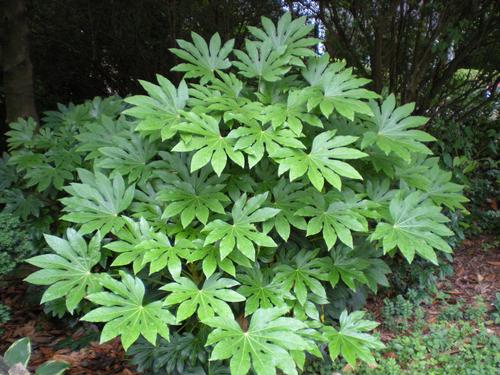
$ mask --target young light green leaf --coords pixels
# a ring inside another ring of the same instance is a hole
[[[185,277],[178,277],[175,282],[167,284],[159,289],[171,292],[163,301],[166,306],[178,305],[176,317],[178,323],[190,317],[196,312],[200,320],[210,318],[216,315],[225,319],[233,319],[233,314],[231,309],[227,302],[240,302],[245,300],[245,297],[230,288],[239,285],[237,281],[226,278],[221,278],[219,274],[214,274],[205,280],[201,289],[191,280]]]
[[[375,360],[370,351],[374,349],[377,350],[385,348],[384,344],[376,337],[367,333],[377,327],[378,323],[363,319],[365,312],[359,311],[348,314],[345,309],[340,316],[340,327],[338,330],[330,326],[323,326],[322,331],[325,338],[328,342],[328,349],[330,357],[334,361],[340,354],[352,367],[356,367],[356,360],[359,359],[369,364],[374,364]]]
[[[326,280],[327,276],[325,265],[326,265],[325,259],[317,257],[319,253],[319,249],[315,250],[301,250],[292,258],[290,262],[281,262],[274,268],[276,276],[273,281],[282,285],[284,290],[289,291],[293,289],[293,293],[301,305],[305,305],[308,298],[308,291],[326,300],[326,292],[320,280]]]
[[[126,222],[119,214],[127,209],[130,205],[133,199],[135,187],[133,184],[127,188],[121,175],[117,175],[112,179],[110,179],[100,172],[93,173],[83,169],[78,169],[78,173],[81,183],[72,183],[64,189],[72,196],[60,199],[65,206],[63,210],[67,212],[61,219],[71,222],[81,224],[80,233],[86,234],[99,229],[104,236],[112,229],[119,230]]]
[[[101,277],[99,282],[110,292],[99,292],[88,295],[87,299],[96,304],[101,306],[89,312],[80,319],[91,322],[106,322],[102,330],[100,339],[103,343],[119,335],[123,346],[126,351],[141,335],[154,345],[158,335],[168,340],[169,336],[168,325],[175,324],[175,318],[163,305],[161,301],[156,301],[144,304],[145,288],[141,280],[133,277],[121,271],[121,282],[104,273]]]
[[[87,244],[83,237],[71,228],[66,231],[66,239],[45,234],[45,240],[54,253],[41,255],[30,258],[26,262],[41,268],[27,277],[25,281],[38,285],[49,285],[42,296],[41,304],[60,298],[65,298],[66,307],[70,313],[74,311],[84,297],[89,294],[99,290],[98,274],[92,272],[93,267],[98,263],[101,257],[100,246],[101,237],[98,232]]]
[[[213,35],[208,45],[200,35],[194,32],[191,32],[193,43],[183,40],[178,39],[177,42],[180,48],[171,48],[170,51],[186,62],[175,66],[172,70],[174,71],[185,72],[185,78],[194,78],[199,77],[202,84],[206,83],[214,77],[214,72],[218,70],[224,70],[230,67],[231,63],[227,57],[232,51],[234,44],[234,39],[227,41],[221,48],[221,38],[217,32]]]
[[[421,142],[428,142],[436,139],[424,131],[413,129],[424,125],[429,119],[421,116],[410,116],[415,106],[412,102],[396,108],[396,102],[395,97],[392,93],[382,104],[380,107],[374,102],[369,103],[374,115],[370,120],[373,128],[364,134],[361,146],[363,148],[374,144],[387,154],[393,153],[405,160],[409,162],[411,158],[411,153],[419,153],[427,155],[432,154],[432,151]]]
[[[412,263],[415,253],[437,265],[438,264],[437,257],[434,250],[439,250],[450,254],[452,250],[447,242],[441,237],[453,236],[453,232],[445,225],[449,220],[446,216],[441,213],[441,208],[433,204],[423,193],[418,191],[407,194],[401,190],[392,200],[389,207],[389,213],[386,218],[386,222],[379,222],[373,234],[370,236],[371,240],[382,240],[384,253],[387,253],[397,246],[408,262]]]
[[[262,42],[258,42],[247,40],[245,42],[245,48],[246,52],[238,50],[233,51],[239,60],[240,61],[234,61],[233,65],[239,69],[239,73],[245,77],[273,82],[278,80],[290,70],[291,66],[288,64],[290,57],[281,53],[273,48],[272,42],[269,40]]]
[[[234,203],[231,214],[232,224],[223,221],[218,219],[211,222],[202,230],[208,234],[205,240],[205,245],[211,244],[219,241],[219,247],[221,260],[225,258],[236,248],[244,255],[251,260],[255,260],[255,245],[266,247],[275,247],[276,244],[272,238],[259,231],[254,223],[264,222],[278,214],[279,210],[275,208],[267,207],[262,207],[267,199],[267,192],[253,197],[247,200],[246,194],[241,195]]]
[[[365,217],[370,206],[369,201],[363,200],[351,190],[345,190],[342,192],[331,191],[325,195],[314,192],[308,195],[307,205],[298,210],[296,214],[302,216],[311,217],[307,224],[307,236],[313,236],[321,231],[328,250],[334,246],[338,239],[349,247],[353,248],[353,240],[351,231],[364,232],[368,231],[368,223]]]
[[[237,289],[239,293],[246,297],[245,306],[245,316],[252,314],[259,308],[268,308],[285,306],[285,299],[291,300],[295,298],[278,283],[273,281],[270,269],[265,269],[264,272],[258,268],[248,269],[245,268],[243,273],[238,275],[238,281],[240,281],[242,285]]]
[[[372,116],[372,112],[369,105],[362,99],[374,99],[380,97],[375,93],[363,88],[369,81],[368,79],[358,78],[352,74],[352,68],[345,69],[345,61],[340,61],[324,66],[326,57],[319,58],[313,57],[308,62],[308,66],[303,71],[303,76],[310,84],[309,97],[307,105],[309,110],[311,110],[319,105],[322,114],[328,118],[335,109],[342,116],[353,121],[356,113]],[[321,78],[317,79],[318,72]]]
[[[362,178],[358,171],[349,164],[337,159],[360,159],[368,155],[354,148],[343,147],[356,141],[358,137],[348,136],[335,136],[336,130],[324,132],[316,136],[313,141],[311,150],[308,154],[301,150],[297,150],[288,148],[282,148],[271,156],[276,159],[279,164],[279,176],[288,171],[291,182],[307,173],[307,177],[319,192],[323,189],[325,179],[333,186],[339,190],[341,189],[341,181],[340,176],[361,180]]]
[[[228,157],[238,165],[244,168],[244,157],[242,152],[233,150],[232,139],[221,135],[219,127],[219,120],[211,116],[204,114],[199,115],[193,112],[184,113],[185,121],[175,127],[183,134],[189,135],[179,141],[172,150],[178,152],[188,152],[198,150],[194,154],[191,160],[191,172],[198,170],[210,162],[217,175],[220,176],[226,166]]]
[[[296,365],[292,351],[313,350],[313,345],[303,335],[302,330],[306,329],[306,324],[294,318],[282,317],[288,312],[288,307],[276,307],[278,308],[258,309],[252,316],[248,329],[244,331],[234,319],[219,317],[204,320],[203,323],[215,329],[208,336],[206,345],[214,345],[210,360],[222,360],[229,359],[231,375],[246,375],[251,369],[258,375],[274,374],[277,368],[281,369],[285,374],[297,374]]]
[[[147,135],[152,134],[161,136],[162,140],[170,139],[176,134],[175,125],[181,121],[180,111],[185,108],[188,97],[188,87],[183,79],[177,88],[167,79],[161,75],[157,75],[159,86],[145,81],[139,81],[148,94],[148,96],[142,95],[138,95],[126,98],[125,101],[134,106],[124,111],[124,113],[140,120],[136,129],[137,130]]]

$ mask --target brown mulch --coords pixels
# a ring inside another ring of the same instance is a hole
[[[494,309],[492,304],[496,297],[496,293],[500,292],[500,247],[491,245],[495,243],[495,236],[483,236],[463,241],[461,247],[453,253],[453,275],[437,283],[437,289],[447,295],[445,300],[449,304],[455,304],[460,301],[466,306],[474,305],[477,297],[482,297],[490,310]],[[442,309],[442,303],[436,298],[432,304],[423,306],[425,313],[425,319],[428,324],[435,323]],[[366,309],[373,313],[377,321],[381,321],[381,310],[383,303],[381,296],[375,296],[375,299],[369,301]],[[381,336],[382,341],[386,342],[392,340],[397,334],[380,326],[378,330]],[[487,328],[500,336],[500,326],[488,321]]]
[[[70,365],[70,369],[64,374],[75,375],[93,374],[98,375],[130,375],[137,374],[133,367],[128,365],[125,353],[121,347],[118,339],[102,344],[92,341],[80,349],[67,349],[73,344],[83,339],[94,331],[97,338],[98,336],[97,327],[87,323],[71,328],[67,323],[48,318],[40,307],[33,304],[26,304],[25,300],[28,289],[26,284],[20,282],[5,288],[0,288],[0,302],[10,307],[11,311],[11,320],[0,327],[4,331],[0,338],[0,353],[4,352],[11,343],[22,337],[29,337],[32,345],[32,353],[30,364],[32,371],[39,365],[49,360],[55,360],[64,361]]]
[[[66,343],[76,342],[94,330],[97,337],[97,328],[89,324],[81,325],[71,328],[56,319],[49,319],[37,305],[25,303],[26,285],[20,282],[5,288],[0,288],[0,302],[11,307],[11,320],[2,326],[3,334],[0,338],[0,353],[3,353],[10,344],[21,337],[29,337],[32,342],[33,353],[30,364],[36,366],[48,360],[54,359],[66,361],[71,367],[65,374],[74,375],[90,374],[101,375],[133,375],[138,373],[128,364],[125,354],[117,339],[103,344],[93,341],[79,349],[68,349]],[[464,241],[460,250],[455,251],[453,266],[454,275],[438,285],[439,289],[449,295],[447,303],[453,303],[460,299],[464,300],[466,304],[472,304],[478,295],[490,304],[495,298],[495,293],[500,291],[500,251],[498,247],[485,250],[484,245],[494,243],[494,238],[484,236],[476,239]],[[430,323],[435,320],[439,312],[439,306],[426,306],[426,319]],[[381,298],[369,303],[368,309],[377,317],[380,312]],[[382,338],[385,342],[394,336],[391,332],[381,331]],[[500,335],[500,328],[492,326],[496,333]]]

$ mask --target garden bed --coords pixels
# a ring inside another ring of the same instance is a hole
[[[4,351],[12,342],[22,337],[30,337],[33,346],[32,365],[37,365],[51,359],[64,360],[72,366],[66,373],[70,375],[93,374],[118,374],[127,375],[136,374],[133,367],[127,364],[126,356],[118,340],[100,344],[96,341],[99,335],[97,328],[90,324],[71,326],[71,320],[50,319],[43,312],[42,308],[34,304],[26,304],[26,294],[30,292],[26,283],[13,282],[2,290],[0,301],[11,308],[12,320],[0,327],[3,331],[0,341],[0,352]],[[454,272],[453,276],[438,283],[441,298],[437,298],[430,304],[425,305],[425,324],[429,326],[435,323],[442,312],[444,304],[451,306],[460,303],[466,306],[472,306],[481,296],[489,310],[494,309],[495,294],[500,291],[500,253],[497,241],[492,237],[484,236],[476,239],[464,241],[460,250],[456,251],[453,264]],[[370,302],[368,308],[379,322],[381,319],[382,298]],[[383,341],[387,343],[394,339],[399,334],[380,326],[379,331]],[[500,327],[492,321],[486,321],[486,329],[488,333],[500,335]],[[398,360],[397,355],[392,352],[387,352],[383,355]]]

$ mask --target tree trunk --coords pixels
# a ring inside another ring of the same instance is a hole
[[[31,116],[37,120],[37,115],[34,98],[33,77],[32,66],[29,54],[29,42],[28,37],[29,33],[26,8],[24,0],[2,0],[3,35],[2,46],[2,58],[3,82],[5,95],[6,115],[6,123],[14,121],[19,117],[27,117]]]

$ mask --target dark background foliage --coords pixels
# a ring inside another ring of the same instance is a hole
[[[305,15],[316,24],[316,33],[324,42],[324,49],[334,57],[346,59],[357,73],[372,78],[371,88],[378,92],[395,92],[401,102],[416,101],[418,111],[434,118],[443,116],[460,121],[474,115],[497,96],[495,88],[499,83],[500,9],[496,0],[432,1],[400,0],[369,1],[351,0],[336,1],[232,0],[106,0],[100,1],[78,0],[2,0],[2,47],[0,52],[3,68],[0,80],[0,134],[5,132],[7,122],[24,115],[34,115],[41,111],[54,108],[56,103],[79,102],[92,97],[116,94],[123,96],[140,91],[136,79],[152,80],[156,72],[174,80],[178,77],[169,69],[176,64],[176,57],[168,51],[178,38],[186,38],[192,30],[206,37],[218,31],[223,39],[235,38],[237,47],[246,35],[246,26],[258,24],[261,14],[273,19],[289,8],[295,16]],[[24,108],[9,110],[8,98],[14,89],[18,96],[9,103],[24,101]],[[27,99],[34,93],[35,104],[30,109]],[[466,70],[462,79],[457,79],[456,73],[461,69]],[[12,80],[19,83],[12,89]],[[11,73],[19,67],[18,75]]]

